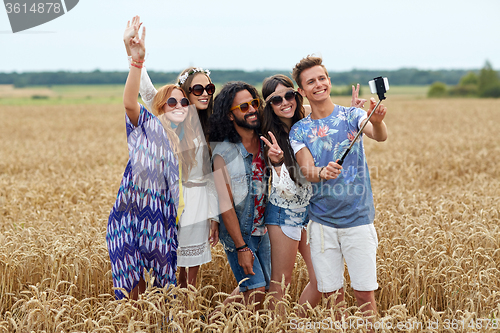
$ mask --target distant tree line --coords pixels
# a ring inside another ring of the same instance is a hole
[[[460,70],[422,70],[409,68],[394,70],[354,70],[347,72],[337,72],[329,71],[333,85],[349,85],[353,83],[359,83],[366,85],[368,81],[378,76],[388,77],[391,85],[429,85],[438,81],[448,85],[457,85],[461,78],[469,72],[476,74],[480,71]],[[0,84],[12,84],[16,87],[21,87],[37,85],[59,85],[106,84],[125,84],[128,72],[94,70],[90,72],[70,72],[66,71],[46,72],[0,73]],[[216,83],[221,84],[229,81],[240,80],[247,82],[253,85],[259,85],[267,77],[279,73],[291,76],[290,72],[277,70],[254,71],[232,70],[212,70],[211,79]],[[179,72],[168,72],[148,71],[153,82],[160,84],[176,82]]]
[[[462,76],[456,85],[448,87],[446,83],[438,81],[433,83],[430,87],[428,93],[428,97],[445,97],[449,96],[468,97],[491,97],[496,98],[500,97],[500,78],[497,72],[492,67],[491,62],[486,61],[485,65],[478,73],[471,71]]]

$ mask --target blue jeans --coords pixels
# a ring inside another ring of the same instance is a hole
[[[264,220],[266,225],[275,225],[282,226],[284,225],[294,227],[305,227],[308,222],[308,216],[309,206],[303,207],[305,208],[291,209],[284,208],[274,205],[269,202],[266,208],[265,213],[265,218]]]
[[[246,243],[254,253],[255,257],[253,265],[253,271],[256,275],[248,275],[244,273],[244,269],[238,264],[238,252],[225,250],[229,264],[238,283],[245,278],[249,278],[240,284],[240,292],[243,292],[263,287],[267,290],[269,290],[271,269],[271,250],[268,232],[264,236],[251,236],[249,242]]]

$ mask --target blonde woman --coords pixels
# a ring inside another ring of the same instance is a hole
[[[191,161],[191,163],[183,163],[182,178],[183,197],[186,207],[179,219],[178,230],[178,237],[179,245],[177,253],[177,265],[179,269],[179,287],[186,288],[189,284],[195,286],[199,269],[201,265],[211,260],[211,250],[210,245],[215,246],[218,242],[218,205],[216,192],[213,182],[209,148],[206,142],[206,137],[208,133],[208,117],[212,112],[215,87],[210,78],[210,71],[194,67],[189,67],[180,74],[176,86],[182,89],[190,104],[190,110],[188,118],[180,124],[176,131],[180,139],[180,156],[186,161]],[[150,79],[144,67],[141,74],[140,91],[141,97],[148,108],[153,109],[157,108],[156,101],[161,89],[157,91]],[[137,15],[128,25],[124,35],[125,46],[128,46],[128,40],[137,34],[133,27],[140,23]],[[129,56],[129,64],[131,64],[130,50],[126,49]]]
[[[129,151],[129,160],[118,193],[116,201],[109,216],[106,239],[112,266],[112,274],[116,297],[120,299],[126,296],[135,300],[145,290],[144,269],[153,272],[155,286],[160,287],[176,283],[177,249],[177,233],[176,218],[182,214],[183,202],[179,180],[182,169],[191,170],[195,160],[189,157],[189,152],[182,154],[181,136],[193,135],[193,131],[189,127],[189,102],[183,90],[173,85],[162,87],[155,97],[153,104],[153,114],[137,102],[142,67],[144,62],[145,48],[145,28],[140,39],[138,33],[141,24],[138,22],[132,26],[137,35],[127,41],[131,52],[132,61],[124,92],[124,105],[126,112],[126,122]]]

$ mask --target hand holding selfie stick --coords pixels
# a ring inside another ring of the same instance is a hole
[[[367,124],[377,108],[380,104],[382,100],[386,99],[385,94],[389,89],[389,85],[387,77],[381,78],[383,77],[378,77],[368,82],[370,87],[371,93],[377,93],[379,100],[375,107],[372,111],[355,137],[347,149],[342,156],[340,160],[337,160],[337,164],[342,165],[346,157],[350,151]]]

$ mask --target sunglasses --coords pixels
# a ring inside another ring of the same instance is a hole
[[[211,83],[204,87],[200,84],[197,84],[192,87],[189,88],[189,92],[196,96],[198,96],[202,95],[204,90],[206,91],[208,95],[213,95],[215,92],[215,85]]]
[[[260,100],[257,98],[255,98],[248,102],[242,103],[230,109],[230,111],[232,111],[238,108],[239,108],[242,113],[245,113],[249,111],[250,105],[255,109],[257,110],[259,108],[260,104]]]
[[[169,97],[166,103],[169,107],[173,108],[175,107],[180,103],[182,107],[187,107],[189,104],[189,100],[186,98],[185,97],[183,98],[179,101],[175,98],[173,97]]]
[[[278,95],[273,97],[272,97],[270,101],[271,104],[277,107],[281,105],[283,102],[283,97]],[[290,90],[286,92],[284,96],[284,99],[290,102],[291,101],[295,98],[297,92],[292,90]]]

